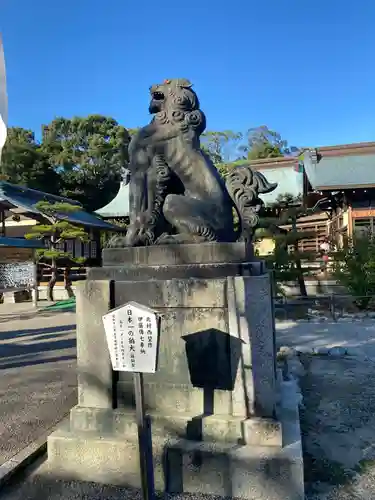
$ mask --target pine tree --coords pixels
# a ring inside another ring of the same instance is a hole
[[[80,210],[80,207],[68,203],[62,202],[51,203],[47,201],[42,201],[36,204],[36,208],[42,213],[48,224],[38,224],[31,229],[31,232],[25,235],[25,239],[41,239],[46,241],[47,245],[45,249],[37,250],[37,257],[39,261],[43,260],[42,265],[51,269],[51,277],[48,286],[48,300],[54,301],[53,289],[57,281],[59,272],[59,262],[63,261],[65,265],[63,267],[65,289],[69,292],[71,289],[71,283],[69,275],[70,263],[73,262],[82,265],[86,259],[82,257],[74,258],[70,252],[66,252],[59,249],[60,243],[68,240],[77,239],[83,242],[88,242],[88,235],[83,228],[75,225],[63,219],[64,214],[68,214]]]
[[[298,230],[297,225],[298,219],[314,212],[313,210],[304,208],[298,199],[294,199],[292,195],[286,195],[278,197],[273,207],[276,218],[263,218],[261,224],[264,227],[272,234],[275,244],[273,253],[265,259],[269,267],[274,273],[274,279],[276,283],[291,281],[297,281],[300,291],[301,296],[306,297],[307,293],[305,282],[305,276],[310,274],[315,269],[307,264],[316,260],[316,253],[301,250],[301,244],[305,239],[309,239],[317,235],[315,232]],[[288,225],[292,227],[288,230],[281,227]],[[276,284],[276,289],[280,288]]]

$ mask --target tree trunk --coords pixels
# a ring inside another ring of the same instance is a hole
[[[300,290],[300,294],[304,297],[307,297],[307,292],[306,285],[304,279],[302,267],[301,262],[299,258],[296,258],[295,265],[296,263],[297,279]],[[298,244],[297,246],[297,252],[298,250]]]
[[[52,259],[51,273],[51,277],[50,280],[48,284],[48,300],[53,301],[54,301],[54,299],[53,290],[58,278],[58,273],[56,260]]]
[[[70,276],[70,268],[68,265],[64,270],[63,276],[64,280],[64,286],[68,296],[70,298],[74,297],[74,293],[72,287],[72,282]]]
[[[306,286],[304,279],[303,271],[300,258],[299,259],[298,253],[299,251],[298,246],[298,242],[294,244],[294,250],[296,257],[295,263],[296,267],[297,275],[297,279],[300,290],[300,293],[302,297],[307,297],[307,293]],[[295,233],[296,232],[298,231],[296,221],[296,219],[293,219],[292,224],[292,229]]]

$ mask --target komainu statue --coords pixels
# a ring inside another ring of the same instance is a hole
[[[138,131],[132,139],[129,148],[130,168],[130,224],[125,238],[113,240],[109,246],[138,246],[174,243],[193,243],[213,241],[222,242],[251,239],[258,220],[257,213],[261,204],[259,195],[273,191],[278,185],[268,183],[264,176],[245,165],[233,169],[224,181],[209,158],[200,148],[200,137],[206,126],[205,114],[200,110],[199,100],[189,81],[185,79],[172,79],[150,87],[151,98],[149,112],[154,115],[150,123]],[[233,208],[237,211],[240,225],[239,231],[234,231]]]

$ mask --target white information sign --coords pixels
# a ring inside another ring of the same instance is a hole
[[[157,366],[157,358],[159,335],[159,319],[155,311],[135,302],[129,302],[110,311],[102,317],[113,370],[118,371],[149,373],[155,373]]]

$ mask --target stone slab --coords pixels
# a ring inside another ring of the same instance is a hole
[[[78,383],[78,398],[79,404],[92,407],[107,408],[113,408],[113,373],[102,321],[102,317],[111,307],[112,298],[111,285],[109,281],[87,281],[77,284],[76,299],[77,334],[77,361]]]
[[[264,446],[253,443],[247,446],[223,441],[200,442],[174,438],[168,433],[160,434],[152,428],[152,443],[154,462],[155,486],[158,491],[176,493],[185,492],[242,498],[246,500],[304,500],[303,462],[298,407],[300,399],[296,384],[279,380],[281,399],[278,409],[282,432],[282,447],[275,445]],[[140,482],[137,433],[134,416],[117,410],[113,411],[97,408],[90,409],[76,407],[72,411],[76,413],[74,420],[77,425],[79,419],[86,426],[85,430],[72,429],[68,422],[48,438],[48,469],[55,479],[71,479],[139,488]],[[252,422],[252,431],[263,428],[267,432],[267,427],[276,428],[264,418]],[[108,435],[105,429],[111,419],[114,426]],[[212,417],[212,423],[218,424],[218,420]]]
[[[123,304],[130,300],[141,303],[147,303],[148,307],[153,308],[163,309],[163,313],[170,309],[193,308],[199,308],[203,309],[208,308],[214,309],[225,308],[227,303],[226,293],[227,283],[226,278],[210,280],[189,278],[191,279],[176,279],[163,281],[139,282],[125,282],[119,281],[114,284],[114,293],[116,306]]]
[[[235,263],[251,261],[254,258],[252,246],[242,242],[228,243],[215,243],[187,244],[157,245],[146,247],[112,248],[103,249],[102,256],[104,266],[128,265],[139,266],[152,266],[175,265],[200,264]]]
[[[145,401],[148,410],[169,414],[183,412],[199,414],[207,413],[230,415],[232,411],[232,379],[234,371],[240,371],[238,365],[240,356],[239,351],[248,347],[237,338],[235,333],[229,335],[226,310],[226,280],[196,280],[195,279],[148,283],[115,282],[115,305],[118,306],[131,300],[137,300],[150,307],[155,308],[162,316],[159,352],[159,370],[154,374],[144,376],[145,386]],[[132,390],[132,380],[129,374],[119,373],[118,394],[127,396]],[[246,419],[245,397],[237,413]],[[214,381],[209,380],[215,369],[219,377]],[[214,384],[213,390],[208,392],[208,385]],[[244,391],[243,384],[239,389],[243,395]],[[198,361],[199,354],[205,357]],[[122,405],[119,396],[118,405]]]
[[[295,482],[292,456],[277,447],[247,446],[225,443],[206,443],[183,440],[166,440],[154,435],[153,444],[155,486],[158,491],[166,491],[172,493],[203,493],[254,500],[286,500],[303,500],[300,485]],[[140,487],[140,480],[138,458],[138,445],[136,440],[118,439],[85,433],[78,433],[63,429],[53,433],[48,439],[49,467],[57,477],[66,478],[70,476],[80,480],[110,484]]]
[[[192,278],[203,279],[209,279],[224,278],[228,276],[245,276],[258,273],[259,265],[250,261],[243,263],[224,263],[202,264],[166,265],[128,265],[128,264],[105,266],[101,268],[92,268],[87,270],[87,278],[91,280],[138,281],[184,279]]]
[[[173,437],[191,435],[195,432],[201,435],[203,440],[219,442],[243,442],[243,444],[259,446],[282,446],[282,431],[280,423],[274,420],[256,418],[244,419],[240,417],[232,417],[216,415],[203,415],[199,418],[195,413],[176,413],[169,415],[149,413],[153,435]],[[71,410],[70,421],[70,429],[75,432],[95,433],[105,436],[116,436],[120,438],[137,435],[137,428],[135,412],[130,410],[110,410],[95,408],[85,408],[77,406]]]
[[[276,367],[276,352],[275,331],[271,290],[271,279],[270,274],[265,274],[261,276],[255,276],[250,278],[236,279],[235,281],[237,289],[245,295],[244,309],[247,320],[247,326],[251,347],[251,359],[252,375],[254,388],[255,414],[262,417],[271,418],[275,416],[275,410],[277,402]]]
[[[143,282],[115,281],[112,290],[109,281],[98,282],[88,280],[78,293],[77,302],[78,318],[78,353],[79,405],[91,407],[127,407],[134,402],[132,376],[122,372],[114,378],[110,364],[101,317],[108,309],[110,300],[114,307],[134,300],[156,309],[162,316],[162,330],[159,349],[159,369],[156,374],[144,376],[146,404],[149,411],[159,411],[168,414],[179,412],[191,412],[197,415],[211,413],[246,417],[250,415],[274,419],[276,402],[274,336],[269,275],[211,280],[175,280]],[[210,366],[209,375],[216,369],[222,371],[227,363],[226,381],[216,381],[212,397],[205,390],[210,381],[197,382],[196,377],[204,378],[202,367]],[[208,349],[203,361],[196,363],[188,352],[198,352]],[[234,375],[234,387],[226,387]],[[213,407],[208,409],[206,403],[211,397]]]

